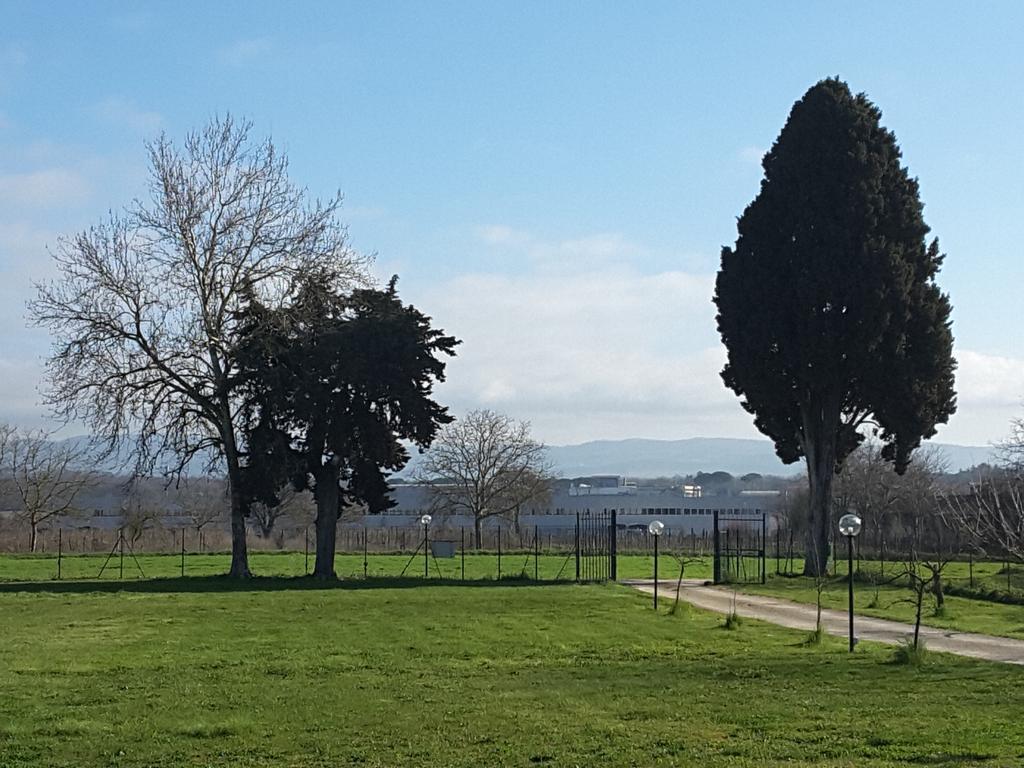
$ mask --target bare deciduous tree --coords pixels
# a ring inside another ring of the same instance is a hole
[[[476,548],[481,546],[481,527],[484,520],[498,516],[512,519],[524,505],[542,498],[550,491],[550,469],[544,445],[532,439],[529,424],[489,410],[476,410],[443,429],[436,439],[418,473],[419,479],[429,482],[437,508],[451,513],[465,514],[473,518]]]
[[[992,556],[1008,555],[1024,561],[1024,478],[1010,473],[983,478],[972,484],[968,493],[949,494],[943,498],[943,512],[959,529],[963,531],[978,550]]]
[[[1024,418],[1018,418],[1011,421],[1011,434],[996,446],[996,451],[1002,465],[1011,471],[1018,473],[1024,472]]]
[[[0,430],[0,467],[12,495],[20,507],[18,515],[30,526],[30,551],[36,551],[39,525],[55,520],[74,511],[77,498],[83,489],[94,483],[95,475],[89,470],[90,456],[88,448],[72,443],[53,443],[45,431],[23,431],[7,426]]]
[[[150,198],[101,224],[60,242],[55,255],[61,278],[39,286],[29,308],[37,324],[50,329],[55,345],[48,366],[48,402],[59,416],[84,422],[110,449],[131,446],[139,476],[158,470],[177,475],[193,458],[217,465],[227,474],[230,495],[233,577],[249,576],[245,519],[250,508],[244,482],[245,448],[240,437],[235,352],[239,308],[249,295],[273,307],[287,302],[292,281],[312,263],[327,271],[340,286],[365,280],[366,263],[348,247],[346,231],[337,219],[341,196],[309,204],[306,192],[289,181],[287,161],[270,142],[251,142],[249,125],[227,117],[187,136],[181,148],[164,136],[149,145]]]
[[[292,520],[297,525],[304,527],[312,523],[315,518],[315,508],[311,494],[307,491],[297,492],[290,484],[277,493],[278,503],[274,507],[260,502],[253,505],[253,516],[256,523],[258,535],[265,539],[269,539],[278,523],[282,519]]]

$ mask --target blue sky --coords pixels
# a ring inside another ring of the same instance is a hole
[[[322,3],[69,3],[0,3],[0,387],[0,418],[38,424],[37,387],[44,336],[23,326],[30,281],[49,275],[47,246],[145,193],[144,140],[163,131],[176,138],[226,110],[249,119],[290,154],[293,178],[321,196],[342,189],[352,242],[360,250],[376,253],[379,276],[399,273],[402,292],[466,342],[440,395],[457,412],[484,405],[532,420],[537,436],[552,443],[619,437],[757,436],[748,417],[717,377],[724,356],[714,328],[711,288],[721,246],[735,239],[735,219],[758,190],[760,156],[778,133],[793,102],[820,78],[837,74],[878,103],[921,187],[928,222],[949,256],[940,282],[953,298],[961,410],[939,434],[944,441],[983,444],[1004,436],[1011,418],[1024,412],[1024,357],[1019,296],[1024,267],[1016,234],[1024,209],[1024,10],[1019,2],[961,3]]]

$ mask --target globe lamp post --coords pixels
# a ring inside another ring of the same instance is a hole
[[[860,517],[851,513],[842,516],[839,521],[839,532],[848,539],[848,584],[849,606],[849,651],[853,653],[855,644],[854,629],[854,597],[853,574],[853,539],[860,533],[862,526],[862,521]]]
[[[648,531],[654,538],[654,609],[657,610],[658,600],[658,585],[659,581],[658,574],[658,545],[659,539],[663,532],[665,527],[663,523],[659,520],[652,520],[648,526]]]
[[[420,524],[423,526],[424,535],[423,539],[424,555],[424,577],[429,578],[429,565],[428,554],[429,536],[428,534],[429,528],[432,518],[430,514],[424,514],[419,519]]]

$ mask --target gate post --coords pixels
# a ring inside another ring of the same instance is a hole
[[[719,537],[719,512],[716,508],[713,512],[713,549],[714,553],[713,558],[713,583],[717,585],[721,583],[721,555]]]
[[[580,514],[577,510],[576,515],[575,542],[575,555],[576,577],[576,581],[580,582]]]
[[[762,511],[762,519],[761,548],[760,554],[761,564],[761,583],[766,585],[766,552],[767,546],[766,539],[767,535],[766,516],[765,512]]]
[[[613,582],[617,580],[617,510],[612,510],[611,514],[610,529],[609,533],[610,537],[610,578]]]

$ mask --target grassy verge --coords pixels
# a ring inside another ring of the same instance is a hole
[[[931,626],[966,632],[972,632],[1024,639],[1024,606],[1004,604],[948,595],[945,600],[945,609],[939,616],[934,613],[934,603],[927,597],[921,623]],[[866,583],[855,582],[855,610],[858,614],[912,623],[914,619],[914,606],[910,603],[911,593],[908,588],[893,584],[876,587]],[[801,577],[771,577],[766,585],[738,585],[742,592],[766,595],[812,604],[816,602],[816,591],[813,579]],[[848,606],[848,590],[846,576],[830,578],[823,594],[823,607],[846,610]]]
[[[251,584],[199,578],[164,582],[7,584],[0,592],[3,642],[0,646],[0,762],[5,768],[37,766],[526,766],[547,765],[658,766],[829,765],[1015,765],[1023,751],[1024,669],[936,655],[922,669],[891,665],[892,649],[867,644],[852,657],[831,640],[811,649],[802,644],[803,634],[749,621],[731,632],[721,629],[721,617],[693,610],[674,617],[650,610],[648,598],[622,587],[455,585],[360,581],[324,590],[307,580],[258,580]]]

